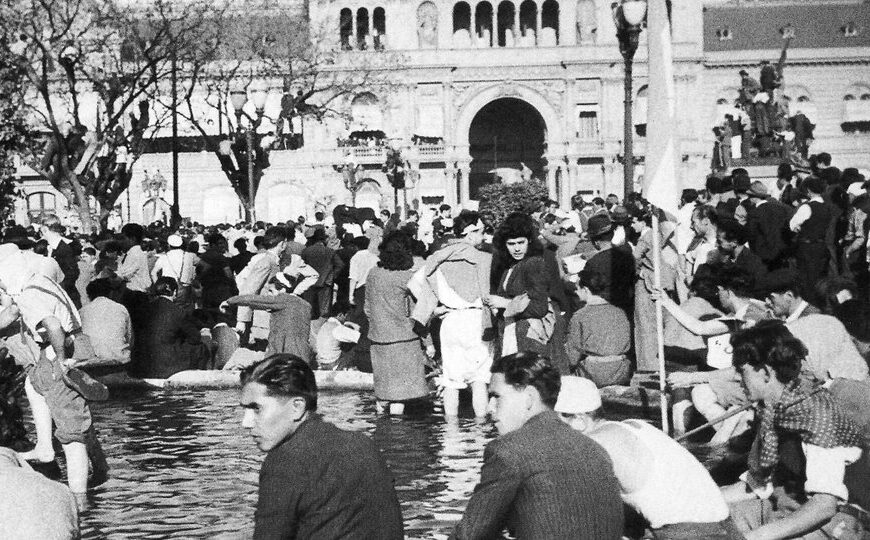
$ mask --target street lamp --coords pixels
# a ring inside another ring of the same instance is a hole
[[[621,54],[624,60],[624,101],[623,172],[624,196],[626,197],[633,192],[634,179],[633,126],[632,112],[633,100],[632,75],[633,59],[639,44],[639,36],[646,13],[647,5],[645,0],[622,0],[611,5],[613,17],[616,27]]]
[[[247,174],[248,186],[249,212],[251,224],[256,221],[255,208],[254,151],[254,133],[261,121],[264,113],[265,103],[269,93],[265,85],[253,84],[250,90],[250,100],[254,107],[256,114],[255,118],[248,117],[250,124],[246,130]],[[237,129],[241,129],[241,121],[244,114],[244,107],[249,100],[248,91],[241,87],[237,87],[230,91],[229,99],[236,115]]]

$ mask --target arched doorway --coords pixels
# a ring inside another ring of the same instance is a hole
[[[524,163],[532,172],[534,177],[544,179],[544,161],[543,157],[547,135],[545,122],[538,110],[524,100],[513,98],[498,98],[481,108],[472,121],[469,132],[469,149],[472,160],[469,181],[471,199],[477,199],[479,188],[496,180],[492,170],[506,168],[517,170],[518,175]]]

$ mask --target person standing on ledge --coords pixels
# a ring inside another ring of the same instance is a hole
[[[241,405],[244,410],[242,426],[250,432],[258,448],[267,454],[260,471],[258,500],[255,515],[254,540],[309,538],[371,540],[396,540],[404,538],[402,517],[391,474],[374,443],[363,434],[341,430],[316,415],[318,393],[314,373],[305,361],[292,355],[278,353],[241,372]]]
[[[613,540],[621,538],[623,527],[623,505],[611,460],[603,448],[586,436],[566,425],[553,410],[560,390],[560,374],[548,358],[529,352],[522,352],[497,359],[492,367],[490,412],[501,435],[486,446],[480,481],[476,487],[462,519],[455,528],[452,538],[457,540],[501,538],[502,529],[509,528],[514,537],[525,540],[575,540],[580,539]]]

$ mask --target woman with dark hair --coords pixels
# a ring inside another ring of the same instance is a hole
[[[143,328],[136,336],[137,341],[133,350],[133,361],[130,367],[131,375],[146,378],[166,378],[178,372],[189,369],[205,369],[209,363],[209,355],[200,335],[199,327],[195,322],[175,301],[178,291],[177,281],[170,277],[159,277],[153,286],[156,297],[149,305],[145,314]]]
[[[401,414],[404,410],[404,401],[425,397],[428,393],[424,370],[426,359],[419,334],[415,332],[415,324],[411,317],[415,301],[408,287],[408,283],[416,270],[413,255],[412,238],[402,231],[394,231],[385,237],[379,247],[379,263],[370,272],[366,281],[364,310],[369,322],[368,337],[371,343],[371,359],[374,378],[374,391],[380,410],[389,402],[391,414]]]
[[[493,241],[494,259],[492,276],[496,281],[493,287],[497,294],[488,296],[486,303],[492,310],[503,310],[500,326],[501,352],[496,357],[523,351],[528,351],[546,354],[556,325],[557,313],[554,304],[550,301],[551,275],[548,271],[543,256],[543,248],[538,239],[538,233],[532,219],[524,213],[513,213],[507,217],[497,230]]]
[[[748,539],[819,538],[866,539],[863,517],[870,506],[870,485],[866,480],[870,470],[860,430],[827,389],[802,375],[801,368],[808,350],[781,322],[764,322],[732,336],[733,360],[750,400],[758,403],[759,426],[749,457],[748,470],[736,484],[723,488],[726,500],[732,504],[732,516]]]

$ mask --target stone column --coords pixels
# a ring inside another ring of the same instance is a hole
[[[546,180],[548,196],[551,199],[557,199],[556,175],[556,171],[560,163],[559,159],[551,154],[545,157],[547,161],[546,170]]]
[[[447,204],[451,204],[454,208],[457,204],[456,194],[458,190],[457,188],[460,172],[455,163],[449,159],[444,170],[444,199]]]
[[[536,4],[536,27],[535,31],[536,41],[536,45],[540,45],[540,38],[542,27],[542,2],[540,5]]]
[[[464,161],[459,164],[459,171],[458,185],[455,191],[458,192],[456,207],[460,207],[470,200],[470,161]]]

